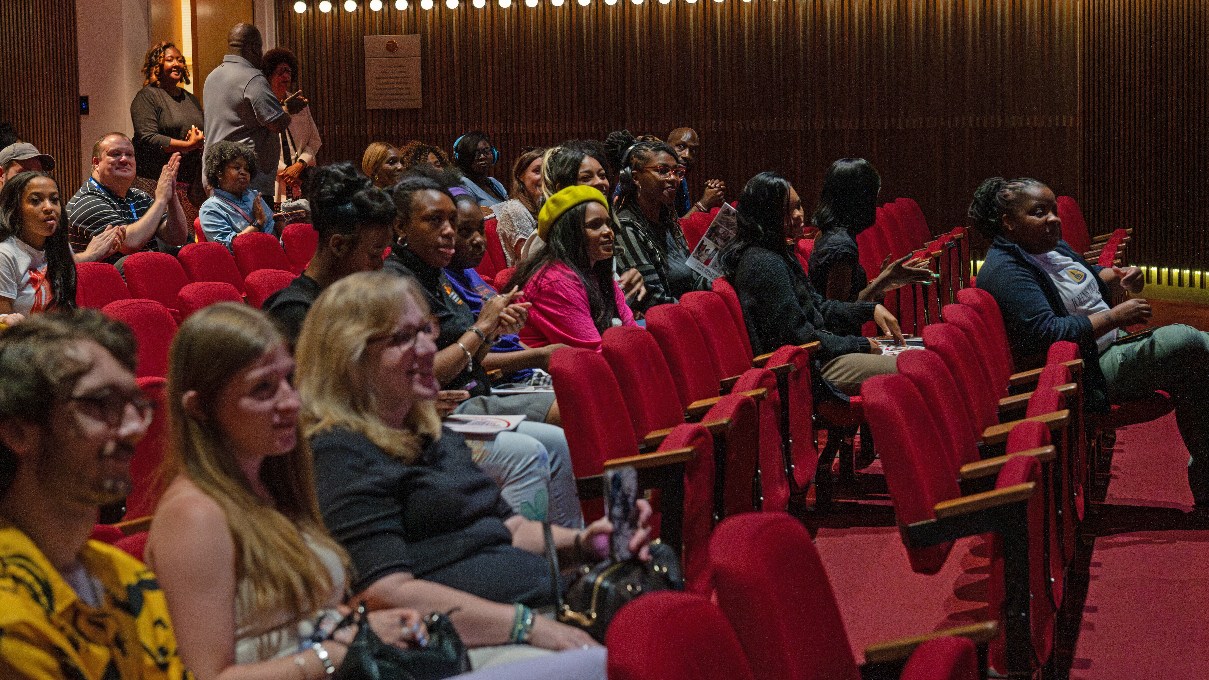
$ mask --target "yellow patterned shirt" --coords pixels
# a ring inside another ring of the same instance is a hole
[[[188,680],[189,675],[179,658],[164,596],[153,573],[140,562],[115,547],[90,540],[80,552],[81,565],[104,587],[102,607],[94,608],[85,603],[26,535],[14,527],[0,527],[0,678],[87,680]]]

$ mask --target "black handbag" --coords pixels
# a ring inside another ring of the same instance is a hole
[[[679,558],[671,547],[659,541],[652,542],[649,547],[652,560],[645,563],[636,557],[619,561],[606,559],[594,565],[584,565],[577,569],[564,597],[560,587],[558,561],[549,524],[544,522],[546,552],[551,571],[551,585],[556,606],[556,616],[559,621],[582,629],[598,641],[603,643],[608,626],[616,612],[627,603],[645,593],[660,590],[684,590],[684,581]]]
[[[403,649],[384,643],[370,626],[365,604],[361,603],[352,618],[358,629],[343,661],[331,676],[332,680],[440,680],[470,671],[470,662],[464,645],[448,616],[440,613],[431,613],[423,619],[427,627],[428,643],[422,648]]]

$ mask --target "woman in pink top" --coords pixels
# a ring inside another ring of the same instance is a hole
[[[520,340],[528,346],[537,347],[557,343],[600,351],[602,331],[614,325],[636,325],[622,292],[613,279],[614,232],[606,198],[600,191],[590,186],[577,185],[563,189],[547,199],[538,215],[538,234],[547,246],[519,266],[509,286],[520,286],[525,300],[532,303],[527,323],[520,333]]]

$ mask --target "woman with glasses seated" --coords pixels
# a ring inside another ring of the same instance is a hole
[[[642,275],[647,295],[641,300],[633,300],[634,312],[642,312],[654,305],[676,302],[680,296],[689,291],[707,289],[709,283],[685,264],[690,253],[676,215],[675,198],[685,171],[672,147],[662,142],[652,141],[636,141],[627,133],[611,133],[609,143],[619,154],[618,159],[621,172],[616,203],[619,230],[617,236],[619,270],[637,269]]]

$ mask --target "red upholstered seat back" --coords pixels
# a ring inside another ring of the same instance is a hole
[[[493,217],[484,221],[484,233],[486,244],[486,253],[476,270],[485,281],[494,281],[498,272],[507,266],[507,262],[500,237],[499,237],[496,218]]]
[[[812,366],[809,354],[800,347],[786,345],[773,352],[767,365],[774,366],[789,364],[796,368],[786,377],[787,385],[786,394],[788,401],[786,414],[789,418],[790,448],[790,473],[797,488],[804,489],[814,476],[820,454],[815,443],[811,416],[814,412],[812,380]]]
[[[1077,202],[1071,196],[1057,196],[1058,215],[1061,221],[1061,227],[1062,239],[1066,241],[1076,253],[1082,254],[1090,250],[1091,240],[1089,228]]]
[[[290,271],[301,273],[307,266],[317,250],[319,236],[311,223],[290,223],[282,230],[281,239],[282,246],[291,265]]]
[[[957,291],[956,300],[960,304],[968,306],[975,310],[982,319],[988,333],[987,340],[995,345],[995,351],[1007,357],[1010,365],[1012,360],[1011,349],[1004,322],[998,303],[990,293],[978,288],[965,288]]]
[[[247,293],[247,303],[259,309],[263,307],[265,301],[273,294],[286,287],[298,276],[289,270],[269,269],[260,269],[250,273],[245,279],[244,286]]]
[[[753,675],[733,630],[717,605],[701,595],[663,591],[651,593],[635,599],[620,610],[611,623],[605,639],[608,650],[607,675],[612,680],[752,680]]]
[[[991,339],[992,330],[987,328],[981,315],[974,308],[960,304],[951,304],[945,306],[942,311],[944,321],[959,328],[967,337],[972,347],[976,349],[979,366],[983,368],[990,388],[996,400],[1008,394],[1009,380],[1012,370],[1012,360],[1010,354],[1001,352],[1001,344]]]
[[[77,277],[76,305],[85,308],[100,309],[111,302],[128,299],[131,297],[126,283],[113,264],[101,262],[81,262],[76,265]]]
[[[876,376],[864,382],[861,391],[866,419],[870,425],[877,452],[881,459],[887,484],[895,509],[895,515],[900,527],[935,518],[934,507],[936,503],[958,497],[961,491],[949,462],[955,456],[945,450],[948,445],[931,420],[918,417],[928,409],[922,396],[906,376],[893,374]],[[951,541],[934,546],[906,549],[913,570],[920,573],[934,573],[940,569],[952,547]]]
[[[897,365],[900,374],[906,376],[919,391],[928,407],[928,411],[919,417],[934,417],[935,424],[953,446],[946,450],[956,455],[950,460],[955,475],[961,465],[978,460],[980,456],[977,443],[981,433],[973,413],[969,408],[966,397],[940,355],[928,349],[905,351],[899,355]]]
[[[158,376],[147,376],[138,379],[139,388],[156,403],[156,409],[146,434],[138,443],[130,463],[130,473],[132,481],[132,489],[126,500],[125,520],[153,515],[161,490],[157,473],[166,453],[168,433],[166,425],[168,416],[165,406],[166,379]]]
[[[784,513],[751,513],[725,519],[715,530],[709,547],[718,603],[730,621],[758,680],[856,680],[861,677],[851,653],[849,640],[829,580],[809,534],[800,522]]]
[[[244,292],[244,276],[239,270],[231,253],[222,244],[210,242],[189,244],[183,247],[178,254],[178,259],[192,282],[208,281],[229,283],[243,296]]]
[[[720,296],[730,312],[735,325],[739,332],[746,351],[746,355],[750,356],[754,355],[740,301],[736,290],[726,277],[719,277],[712,282],[712,290]]]
[[[240,234],[232,240],[232,251],[237,265],[240,271],[245,277],[254,271],[262,269],[277,269],[285,271],[291,271],[291,263],[277,238],[271,234],[260,232],[253,232],[245,234]]]
[[[136,339],[138,362],[136,376],[157,376],[166,377],[168,365],[168,351],[177,328],[174,318],[165,306],[153,300],[141,299],[118,300],[105,306],[102,311],[106,316],[126,323],[132,330]]]
[[[226,301],[242,303],[243,298],[239,291],[228,283],[220,282],[203,281],[190,283],[183,287],[178,294],[176,306],[180,313],[182,321],[197,310],[216,303]]]
[[[913,199],[908,197],[900,197],[894,200],[894,204],[897,208],[900,225],[913,241],[918,244],[923,244],[932,238],[931,232],[924,214],[917,202]]]
[[[131,254],[124,259],[124,273],[127,285],[132,297],[156,300],[170,309],[175,309],[178,292],[190,281],[178,260],[171,255],[164,253],[145,251]]]
[[[689,311],[701,331],[707,347],[712,354],[723,377],[737,376],[751,367],[752,356],[749,349],[750,345],[742,342],[747,330],[738,327],[730,310],[720,295],[711,291],[693,291],[682,296],[679,304]]]
[[[549,367],[562,416],[562,424],[571,452],[574,472],[577,477],[597,475],[603,473],[603,463],[608,459],[628,456],[636,454],[636,438],[625,409],[623,397],[609,365],[600,354],[586,349],[569,347],[557,350],[551,358]]]
[[[708,543],[713,527],[714,507],[715,466],[713,438],[703,426],[695,424],[685,424],[675,427],[658,449],[663,451],[681,448],[693,448],[697,455],[685,466],[683,519],[681,530],[683,543],[682,560],[686,589],[692,592],[708,593],[713,589],[709,566]]]
[[[603,334],[602,355],[610,366],[620,388],[636,437],[640,439],[652,431],[677,425],[684,422],[684,411],[670,370],[662,352],[651,333],[640,327],[612,327]]]
[[[718,396],[721,376],[715,360],[690,312],[677,303],[653,306],[646,314],[647,329],[652,333],[663,352],[673,376],[683,407],[697,400]]]
[[[956,379],[958,387],[966,397],[965,401],[976,419],[977,433],[998,421],[998,409],[997,398],[993,394],[980,359],[963,331],[956,326],[946,323],[937,323],[925,327],[922,334],[925,346],[939,354]]]

